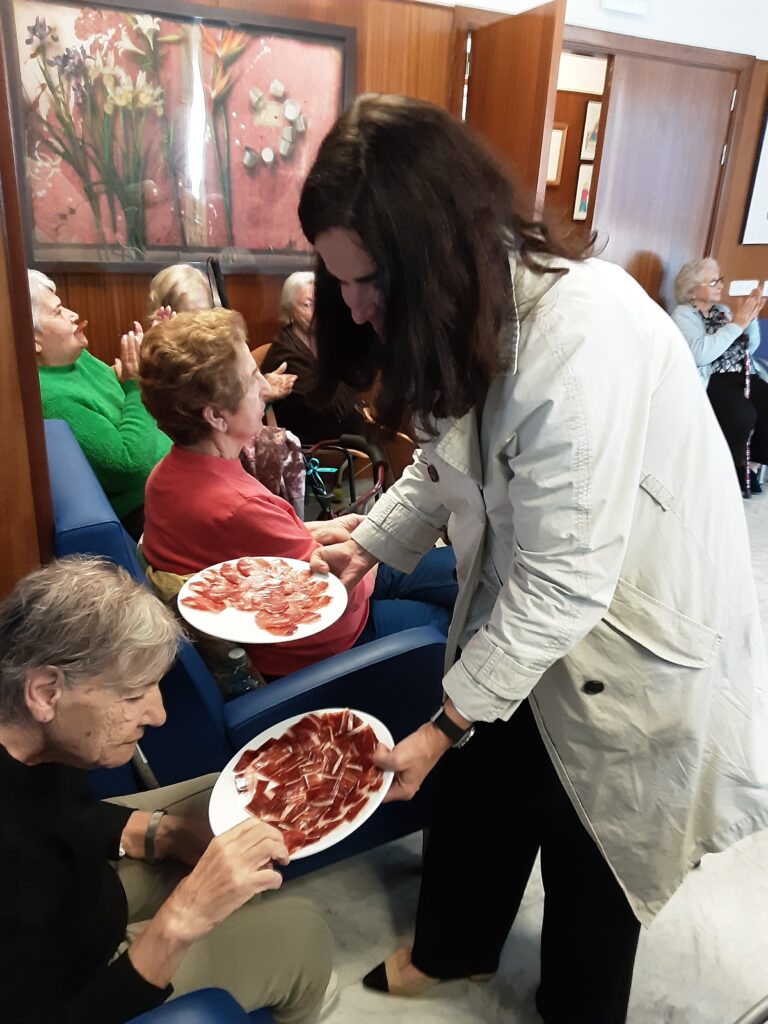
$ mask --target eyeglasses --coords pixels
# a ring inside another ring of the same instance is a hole
[[[711,280],[706,284],[710,287],[716,287],[724,283],[725,277],[721,276],[716,279]]]

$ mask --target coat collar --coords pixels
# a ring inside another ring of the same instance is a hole
[[[502,342],[510,353],[510,366],[507,372],[511,375],[517,374],[520,325],[549,290],[554,286],[561,274],[536,274],[517,261],[514,255],[510,254],[509,263],[512,286],[512,313],[501,330]],[[438,425],[439,432],[434,449],[443,461],[481,486],[483,482],[483,472],[477,411],[473,408],[462,417],[453,421],[444,421]],[[562,272],[567,272],[564,266]]]
[[[439,437],[435,444],[435,451],[440,458],[459,472],[469,477],[481,487],[483,481],[482,460],[479,437],[479,427],[475,408],[474,407],[459,419],[452,421],[444,421],[447,428]]]

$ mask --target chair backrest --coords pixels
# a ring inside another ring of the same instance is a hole
[[[222,272],[219,259],[216,257],[209,257],[206,262],[206,276],[207,274],[213,305],[215,307],[230,308]]]
[[[167,743],[171,728],[148,729],[142,747],[160,784],[164,785],[220,769],[231,753],[225,729],[222,698],[219,688],[197,652],[186,639],[181,645],[176,661],[161,684],[169,722],[173,723],[174,744]],[[124,568],[137,580],[148,585],[137,559],[135,545],[123,528],[69,427],[64,421],[45,420],[45,432],[54,519],[54,550],[56,555],[89,554],[104,556]],[[94,776],[99,795],[115,795],[135,789],[128,769],[111,769]]]
[[[271,342],[259,346],[252,350],[251,349],[251,354],[256,362],[257,366],[261,367],[271,347]]]

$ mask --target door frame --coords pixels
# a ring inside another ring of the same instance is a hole
[[[756,57],[749,55],[632,36],[570,25],[566,22],[563,32],[562,51],[588,56],[604,56],[610,59],[604,95],[610,103],[611,57],[617,55],[640,56],[677,63],[735,72],[737,94],[726,138],[726,159],[720,169],[707,231],[704,256],[711,254],[721,239],[723,228],[724,198],[731,187],[735,164],[730,157],[737,149],[743,132],[748,98]],[[448,108],[456,117],[460,116],[463,91],[467,36],[470,31],[510,16],[501,12],[480,10],[472,7],[457,5],[454,10],[452,61],[449,77]],[[601,133],[596,163],[598,189],[604,132]],[[607,102],[604,106],[603,117],[607,114]]]
[[[732,111],[725,143],[727,147],[725,160],[720,169],[707,229],[704,256],[710,255],[719,241],[722,230],[721,216],[724,211],[724,198],[730,187],[734,172],[735,162],[730,157],[736,151],[743,129],[746,111],[746,100],[749,93],[756,57],[748,55],[613,33],[565,24],[563,38],[563,50],[580,55],[613,57],[617,55],[644,57],[675,63],[727,71],[736,74],[736,99]],[[610,75],[611,63],[606,81],[606,93],[610,96]],[[599,168],[597,181],[599,186]]]

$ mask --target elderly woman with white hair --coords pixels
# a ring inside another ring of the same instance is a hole
[[[685,263],[675,279],[675,296],[678,304],[671,315],[688,342],[714,411],[732,454],[745,498],[762,491],[755,472],[760,464],[768,463],[768,382],[760,375],[752,356],[760,342],[757,319],[764,303],[760,286],[734,302],[732,310],[721,302],[724,280],[714,259],[698,259]],[[746,445],[750,438],[749,488],[746,481]]]
[[[138,322],[121,339],[121,355],[111,368],[87,352],[86,321],[81,321],[77,313],[63,306],[54,282],[40,271],[30,270],[28,274],[36,354],[43,415],[48,419],[63,419],[68,423],[120,520],[135,540],[140,537],[143,527],[144,485],[151,469],[170,450],[171,442],[157,427],[155,421],[142,405],[137,383],[141,326]]]
[[[336,438],[345,433],[366,435],[370,428],[370,424],[359,409],[360,397],[358,392],[341,382],[329,401],[321,401],[315,395],[318,376],[317,356],[312,325],[314,310],[314,272],[295,272],[286,279],[281,294],[279,317],[281,326],[261,364],[261,370],[265,375],[282,364],[286,364],[289,372],[297,377],[292,393],[281,400],[276,412],[280,425],[295,433],[304,444]]]
[[[281,833],[254,818],[213,839],[205,816],[213,776],[105,803],[90,797],[83,769],[119,766],[129,761],[146,727],[162,725],[165,715],[158,683],[174,659],[180,626],[160,601],[116,566],[95,558],[67,558],[29,574],[0,605],[0,933],[4,937],[0,976],[4,1018],[17,1024],[49,1024],[54,1020],[120,1024],[176,995],[207,986],[226,988],[249,1010],[268,1004],[281,1024],[308,1024],[318,1019],[331,973],[332,941],[327,926],[311,903],[281,895],[260,903],[252,897],[282,885],[275,865],[288,863]]]

